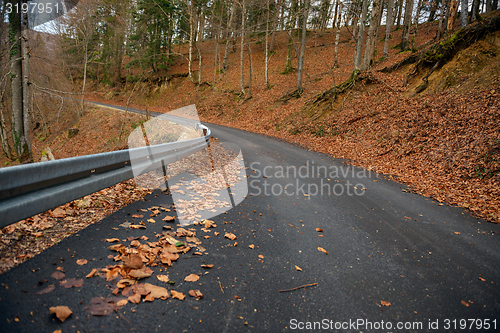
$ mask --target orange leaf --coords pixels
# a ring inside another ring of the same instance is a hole
[[[483,281],[483,282],[487,280],[481,277],[479,277],[479,280]]]
[[[133,295],[128,297],[128,300],[133,303],[136,304],[140,303],[141,297],[142,296],[138,293],[137,293]]]
[[[183,299],[184,301],[185,295],[182,293],[178,292],[174,290],[171,290],[172,298],[176,298],[182,301]]]
[[[189,293],[190,296],[194,297],[198,300],[202,298],[203,298],[204,295],[199,291],[201,290],[190,290]]]
[[[54,314],[55,313],[57,318],[62,322],[64,322],[73,312],[66,306],[58,306],[54,307],[51,307],[49,308],[50,312],[50,314]]]
[[[86,277],[86,278],[90,278],[94,277],[97,272],[97,270],[95,267]]]
[[[75,262],[79,265],[83,265],[87,264],[88,261],[85,259],[80,259]]]
[[[109,239],[105,239],[106,242],[119,242],[119,239],[117,238],[111,238]]]
[[[159,286],[154,285],[147,283],[144,284],[144,289],[151,294],[147,296],[153,297],[155,299],[159,298],[164,300],[168,298],[169,297],[169,293],[167,289]]]
[[[256,247],[252,244],[250,244],[249,247],[250,249],[254,249]]]
[[[201,265],[201,267],[206,268],[213,268],[214,266],[214,264],[203,264],[205,265]]]
[[[302,271],[302,270],[299,266],[295,265],[295,269],[298,271]]]
[[[381,305],[389,307],[387,306],[391,306],[391,303],[387,301],[380,301]]]
[[[194,282],[198,281],[200,277],[198,275],[194,274],[189,274],[191,275],[186,276],[184,280],[187,282]]]
[[[264,256],[262,255],[258,255],[259,258],[264,259]]]
[[[224,237],[229,238],[227,239],[233,240],[237,239],[236,235],[235,235],[232,233],[230,233],[226,232]]]
[[[318,249],[319,251],[324,253],[327,254],[328,254],[328,250],[327,252],[324,248],[320,247],[318,247]]]
[[[316,227],[316,231],[319,232],[323,232],[323,229],[317,228]]]
[[[462,300],[461,303],[463,305],[467,307],[469,307],[470,306],[468,302]]]
[[[163,282],[168,283],[170,281],[168,275],[158,275],[156,276],[158,280]]]

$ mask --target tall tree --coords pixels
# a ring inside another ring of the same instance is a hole
[[[23,53],[22,46],[27,48],[28,41],[23,39],[27,37],[27,18],[23,20],[21,11],[13,10],[9,14],[9,50],[11,89],[11,109],[13,146],[18,159],[23,163],[32,159],[31,149],[29,136],[30,136],[28,105],[23,105],[28,99],[23,97],[26,89],[23,84],[24,75],[29,76],[28,72],[23,73],[23,60],[28,62],[28,59],[23,59],[23,55],[27,56],[26,48]],[[20,8],[24,2],[20,0],[12,0],[8,2],[13,8]],[[23,27],[25,31],[22,33]]]
[[[467,26],[468,20],[468,0],[461,0],[460,4],[461,8],[461,26],[462,28]]]
[[[385,36],[384,51],[384,55],[382,56],[387,57],[388,55],[388,49],[389,41],[391,37],[391,31],[393,19],[392,20],[394,5],[394,0],[389,0],[388,3],[387,11],[386,26]]]
[[[355,60],[354,64],[355,70],[361,70],[362,50],[363,43],[364,37],[364,31],[366,19],[368,8],[369,0],[363,0],[362,8],[362,12],[360,24],[355,51]]]
[[[336,14],[337,18],[336,19],[336,37],[335,41],[334,60],[334,66],[335,68],[339,68],[338,55],[338,47],[340,38],[341,22],[343,7],[343,2],[339,0],[336,0],[338,5],[338,8]]]
[[[376,42],[377,38],[376,37],[379,26],[380,18],[380,10],[382,0],[373,0],[372,13],[370,22],[370,26],[368,31],[368,35],[366,43],[365,50],[364,58],[361,70],[368,70],[371,66],[372,62],[376,48]]]
[[[403,27],[401,43],[401,51],[405,51],[409,49],[409,37],[412,21],[412,14],[414,5],[414,1],[412,0],[406,0]]]
[[[305,0],[303,11],[302,20],[302,26],[301,47],[298,67],[297,86],[300,94],[303,90],[303,83],[302,81],[305,64],[306,50],[307,25],[309,13],[309,0]]]

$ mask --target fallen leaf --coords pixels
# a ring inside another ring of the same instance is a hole
[[[254,249],[256,247],[252,244],[251,243],[248,247],[251,249]]]
[[[131,255],[125,256],[122,257],[122,260],[126,268],[137,269],[141,268],[143,265],[142,257],[135,253],[132,253]]]
[[[318,249],[319,251],[324,253],[327,254],[328,254],[328,250],[327,252],[324,248],[320,247],[318,247]]]
[[[204,223],[205,227],[205,229],[207,229],[211,227],[215,228],[216,226],[214,222],[215,221],[210,220],[206,220],[206,218],[203,223]]]
[[[131,270],[128,274],[131,277],[138,279],[146,278],[151,276],[153,272],[153,270],[146,266],[142,267],[144,268]]]
[[[49,293],[53,291],[54,289],[55,291],[55,285],[51,285],[35,293],[36,295],[40,295]]]
[[[133,295],[128,297],[128,300],[133,303],[136,304],[140,303],[141,297],[141,295],[137,293]]]
[[[59,208],[55,208],[51,213],[51,216],[57,218],[62,218],[66,217],[66,213],[63,209]]]
[[[386,306],[386,307],[391,306],[391,303],[387,301],[380,301],[381,305]]]
[[[153,219],[147,219],[147,222],[153,223],[157,222]]]
[[[202,264],[201,267],[206,268],[213,268],[214,266],[214,264]]]
[[[201,290],[190,290],[189,293],[190,296],[194,297],[198,300],[202,298],[203,298],[204,295],[199,291]]]
[[[189,274],[191,275],[186,276],[184,280],[187,282],[194,282],[198,281],[200,277],[198,275],[194,274]]]
[[[162,221],[166,221],[167,222],[175,220],[175,217],[171,216],[166,216],[166,217],[162,219]]]
[[[60,282],[61,286],[66,287],[64,288],[81,287],[83,284],[83,279],[68,279]]]
[[[226,232],[224,236],[225,237],[231,240],[233,240],[237,239],[236,235],[235,235],[232,233],[230,233]]]
[[[106,242],[117,242],[121,241],[117,238],[112,238],[108,239],[105,239]]]
[[[90,278],[94,277],[97,272],[97,270],[95,267],[86,277],[86,278]]]
[[[111,314],[115,309],[116,304],[113,299],[107,298],[109,299],[105,299],[102,297],[95,297],[93,298],[92,298],[89,305],[85,306],[86,311],[90,312],[92,315],[97,316],[103,316]]]
[[[156,275],[157,279],[163,282],[168,283],[170,281],[168,275],[157,275],[157,277]]]
[[[461,303],[463,305],[467,307],[469,307],[470,306],[468,302],[462,300]]]
[[[258,255],[259,258],[264,259],[264,256],[262,255]]]
[[[89,262],[85,259],[78,259],[76,262],[77,264],[81,266],[82,265],[88,264],[86,263]]]
[[[316,227],[316,231],[319,232],[323,232],[323,229],[317,228]]]
[[[127,304],[128,302],[128,300],[124,299],[122,300],[121,300],[117,302],[117,306],[121,307]]]
[[[183,300],[185,299],[185,295],[182,293],[178,292],[174,290],[171,290],[172,298],[176,298],[182,301]]]
[[[56,317],[62,322],[64,322],[73,312],[66,306],[58,306],[54,307],[51,307],[49,308],[50,314],[56,314]]]
[[[483,281],[483,282],[487,280],[481,277],[479,277],[479,280]]]
[[[132,279],[123,279],[117,282],[117,287],[121,289],[134,284],[136,283],[136,280]]]
[[[456,232],[455,230],[454,234],[460,235],[460,232]]]
[[[142,218],[145,216],[141,214],[133,214],[132,217],[135,218]]]
[[[132,229],[145,229],[147,228],[143,225],[130,225],[129,228]]]
[[[147,295],[155,299],[159,298],[164,300],[168,298],[169,297],[169,293],[167,289],[159,286],[154,285],[147,283],[144,284],[144,289],[151,294]]]
[[[295,269],[298,271],[302,271],[302,270],[299,266],[295,265]]]
[[[57,271],[53,273],[52,272],[51,277],[57,280],[62,280],[65,276],[65,274],[64,273],[60,271]]]

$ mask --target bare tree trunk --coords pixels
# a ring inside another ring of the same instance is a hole
[[[266,29],[265,50],[265,83],[267,88],[269,88],[270,87],[268,74],[269,54],[269,29],[270,9],[269,0],[267,0],[267,12]]]
[[[189,15],[189,25],[190,29],[189,34],[189,44],[188,65],[188,71],[189,77],[193,83],[192,68],[192,58],[194,42],[194,9],[193,0],[187,0],[189,1],[188,5]]]
[[[479,16],[480,4],[480,0],[474,0],[473,5],[472,13],[471,18],[471,22],[475,22],[477,19],[478,14]]]
[[[249,43],[247,43],[249,61],[249,74],[248,93],[248,98],[252,97],[252,71],[253,73],[252,57],[251,48]]]
[[[244,64],[244,48],[245,36],[244,38],[245,31],[245,27],[246,7],[245,0],[242,0],[241,4],[242,8],[241,30],[241,38],[240,59],[240,88],[241,92],[244,96],[245,93],[244,80],[243,68]]]
[[[30,108],[29,109],[30,104],[29,73],[29,37],[28,12],[22,14],[21,37],[21,44],[22,66],[22,70],[23,78],[22,76],[23,94],[23,120],[24,134],[26,146],[26,161],[33,162],[32,157],[30,134],[31,129]],[[23,4],[25,3],[27,6],[27,1],[23,0]]]
[[[431,7],[430,6],[430,11],[428,19],[428,22],[430,22],[434,21],[436,12],[438,7],[438,0],[432,0]]]
[[[371,66],[372,63],[376,45],[376,33],[379,27],[379,24],[381,0],[373,0],[372,14],[370,22],[370,27],[369,27],[367,40],[365,48],[364,60],[362,66],[361,70],[368,70]]]
[[[367,13],[368,6],[369,0],[363,0],[362,14],[360,24],[357,41],[355,52],[355,70],[361,70],[362,50],[364,35],[364,30]]]
[[[414,22],[414,31],[413,40],[415,40],[417,35],[418,29],[418,25],[421,12],[422,6],[422,0],[419,0],[417,5],[417,9],[416,16]]]
[[[398,0],[398,11],[397,18],[396,29],[399,29],[401,25],[401,20],[403,9],[403,0]]]
[[[230,17],[228,25],[228,31],[224,56],[223,61],[222,69],[225,71],[228,67],[228,59],[231,40],[230,36],[234,35],[233,34],[232,28],[233,20],[236,8],[236,4],[233,0]]]
[[[87,35],[85,38],[84,44],[85,42],[85,57],[84,68],[83,79],[81,97],[81,112],[80,116],[83,116],[84,114],[84,98],[86,86],[87,69],[88,63],[88,46]]]
[[[335,55],[334,66],[335,68],[339,68],[338,57],[338,46],[340,38],[341,18],[341,16],[343,8],[343,2],[338,0],[337,0],[338,8],[336,15],[337,17],[336,36],[335,45]]]
[[[403,26],[402,36],[401,43],[401,51],[406,51],[409,47],[409,36],[411,25],[411,19],[414,5],[414,1],[412,0],[406,0],[405,11]]]
[[[30,158],[30,148],[27,144],[26,137],[30,133],[25,133],[23,107],[23,84],[21,38],[21,13],[14,10],[9,14],[9,33],[10,61],[11,93],[12,97],[11,104],[12,130],[13,145],[18,159],[22,163]],[[14,6],[17,4],[18,8],[21,8],[21,1],[18,0],[9,2]]]
[[[457,0],[451,0],[451,3],[448,18],[447,27],[447,31],[450,32],[453,30],[454,23],[458,6],[458,4]]]
[[[393,19],[394,0],[389,0],[387,11],[386,27],[385,36],[384,51],[384,55],[383,53],[384,58],[388,57],[388,50],[389,40],[391,37],[391,31]]]
[[[298,71],[297,84],[299,93],[303,92],[303,87],[302,80],[305,64],[306,48],[307,22],[309,11],[309,0],[305,0],[303,15],[302,20],[302,35],[301,48],[299,62],[298,67]]]
[[[468,20],[468,0],[461,0],[460,7],[461,5],[461,26],[462,28],[467,26]]]
[[[272,32],[271,37],[270,43],[269,50],[270,53],[274,52],[275,46],[275,39],[278,21],[280,10],[282,6],[282,1],[284,0],[278,0],[274,15],[273,16]],[[268,4],[268,9],[269,7],[269,2]]]
[[[203,20],[198,18],[198,27],[197,32],[198,30],[197,39],[197,43],[198,63],[198,84],[199,86],[202,82],[202,62],[201,45],[201,41],[203,37]],[[204,16],[203,8],[200,16],[203,18]]]

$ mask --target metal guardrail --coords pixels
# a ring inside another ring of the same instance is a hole
[[[9,167],[0,169],[0,228],[67,203],[134,177],[138,175],[137,170],[142,174],[156,169],[190,155],[206,147],[211,137],[211,132],[209,128],[197,123],[197,129],[203,132],[203,136],[198,138],[183,141],[90,155]]]

